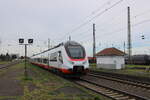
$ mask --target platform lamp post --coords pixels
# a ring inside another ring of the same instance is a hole
[[[27,46],[33,44],[33,39],[28,39],[28,43],[24,43],[24,39],[23,38],[19,38],[19,45],[24,45],[25,47],[25,60],[24,73],[25,78],[29,77],[28,76],[27,69],[27,63],[26,65],[27,61]]]

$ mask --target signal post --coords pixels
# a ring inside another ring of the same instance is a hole
[[[24,43],[24,39],[23,38],[19,38],[19,45],[24,45],[25,47],[25,61],[24,74],[25,78],[29,77],[28,76],[27,69],[27,46],[33,44],[33,39],[28,39],[28,43]]]

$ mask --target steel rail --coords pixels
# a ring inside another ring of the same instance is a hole
[[[13,62],[6,64],[5,64],[1,67],[0,68],[0,69],[4,69],[12,66],[21,62],[19,61],[15,62]]]
[[[117,100],[121,100],[123,99],[121,98],[126,98],[124,100],[147,100],[149,99],[135,94],[129,93],[128,92],[117,89],[116,89],[109,87],[105,86],[92,82],[89,80],[84,79],[80,79],[79,81],[83,81],[96,86],[101,88],[105,88],[105,89],[109,90],[107,94],[107,92],[105,93],[106,92],[102,93],[103,91],[100,93],[100,92],[93,89],[87,86],[84,86],[82,83],[83,87],[87,87],[86,88],[94,91],[101,94],[106,96],[112,99]],[[114,93],[117,93],[115,97],[115,95],[112,95],[114,94],[110,92],[114,91]],[[78,81],[74,82],[78,84],[80,84],[76,82]],[[127,98],[124,97],[129,97]]]
[[[138,83],[127,80],[129,81],[126,80],[123,80],[115,78],[105,76],[101,76],[97,74],[93,74],[92,72],[92,74],[90,73],[86,75],[93,76],[99,78],[101,78],[109,80],[118,82],[126,84],[131,85],[138,87],[144,88],[145,89],[150,90],[150,84],[145,83],[141,82],[143,83],[137,82]]]

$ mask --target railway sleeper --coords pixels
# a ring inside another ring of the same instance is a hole
[[[121,97],[114,98],[117,100],[130,100],[129,96],[123,96]]]
[[[108,95],[111,96],[118,95],[118,93],[110,93],[104,92]]]

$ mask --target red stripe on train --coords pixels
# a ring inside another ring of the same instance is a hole
[[[52,66],[50,66],[42,64],[34,63],[32,61],[32,64],[39,66],[46,69],[55,69],[59,70],[64,73],[67,74],[72,74],[74,72],[72,72],[67,69],[63,68],[59,68]]]
[[[85,58],[81,59],[71,59],[70,57],[70,61],[85,61],[86,59]]]

